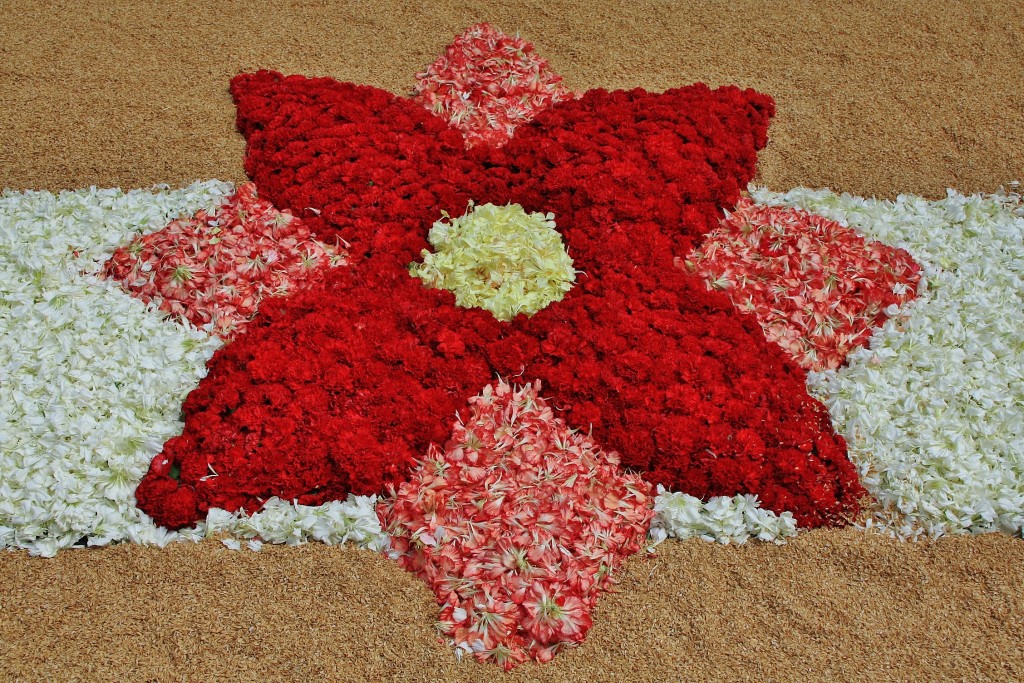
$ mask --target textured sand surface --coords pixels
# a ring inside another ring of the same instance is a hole
[[[809,533],[784,548],[756,543],[735,549],[698,542],[664,544],[655,558],[632,558],[617,592],[603,598],[587,643],[546,665],[527,665],[506,676],[497,667],[466,661],[461,664],[431,634],[437,610],[425,588],[390,562],[371,553],[316,545],[299,548],[268,547],[258,553],[229,551],[216,542],[177,545],[162,551],[124,545],[108,549],[64,552],[53,560],[28,560],[19,554],[0,553],[0,680],[409,681],[823,681],[1024,680],[1020,643],[1024,635],[1024,543],[1001,535],[951,539],[928,545],[889,541],[854,531]]]
[[[758,0],[680,2],[649,0],[622,2],[497,1],[397,2],[215,2],[189,3],[173,0],[152,3],[94,0],[59,5],[31,0],[4,0],[0,17],[0,99],[5,117],[0,130],[0,187],[144,186],[212,178],[241,181],[243,141],[235,133],[227,80],[238,71],[262,67],[376,85],[402,94],[412,87],[414,74],[435,58],[455,33],[481,19],[531,39],[572,88],[671,87],[697,81],[754,87],[777,97],[780,112],[762,159],[762,180],[778,191],[802,184],[882,197],[910,191],[934,197],[950,185],[964,192],[989,191],[1024,174],[1024,88],[1019,87],[1024,40],[1024,2],[762,2]]]
[[[658,90],[698,80],[755,87],[776,96],[780,110],[762,159],[762,181],[779,191],[803,184],[887,197],[906,191],[939,197],[946,187],[985,192],[1024,175],[1024,90],[1020,86],[1024,6],[1018,3],[912,3],[694,2],[565,3],[561,2],[327,3],[159,3],[89,2],[58,4],[8,0],[0,4],[0,187],[61,189],[88,185],[133,187],[214,178],[242,181],[242,140],[234,131],[227,79],[239,70],[262,67],[374,84],[400,93],[463,27],[482,18],[530,38],[573,88],[643,86]],[[0,552],[0,680],[253,681],[371,680],[722,681],[1024,680],[1024,541],[996,535],[911,545],[851,531],[810,533],[788,546],[719,547],[697,542],[664,544],[655,558],[631,560],[618,593],[603,599],[587,644],[544,667],[526,666],[511,675],[467,661],[459,666],[431,634],[436,611],[427,589],[393,565],[367,552],[317,546],[234,553],[215,542],[159,550],[126,546],[63,553],[51,561]]]

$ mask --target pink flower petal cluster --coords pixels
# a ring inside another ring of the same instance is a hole
[[[739,309],[756,314],[767,338],[788,351],[804,368],[813,370],[836,369],[851,351],[869,341],[871,330],[885,322],[889,306],[902,305],[915,297],[921,268],[906,251],[865,239],[853,230],[821,216],[800,210],[756,205],[746,197],[681,265],[706,277],[710,288],[725,290]]]
[[[576,96],[561,84],[562,78],[548,68],[548,62],[536,54],[532,44],[518,37],[511,37],[485,23],[480,23],[469,28],[455,40],[439,58],[422,73],[417,75],[416,98],[435,114],[443,118],[465,135],[467,147],[483,143],[495,147],[503,145],[513,134],[516,127],[530,121],[541,111],[562,100],[571,99]]]
[[[612,584],[612,573],[644,543],[653,514],[652,485],[619,469],[617,454],[603,451],[587,437],[568,428],[539,395],[540,382],[517,389],[501,381],[470,401],[469,415],[460,417],[444,450],[433,446],[410,480],[378,504],[378,516],[392,539],[391,554],[402,566],[427,581],[441,605],[439,629],[461,649],[484,661],[494,661],[508,670],[530,658],[548,662],[561,648],[581,642],[592,623],[590,614],[602,589]]]
[[[128,245],[117,249],[104,267],[104,275],[120,283],[129,293],[147,303],[154,301],[159,309],[185,318],[197,327],[210,326],[210,332],[226,340],[232,339],[255,315],[261,301],[268,296],[279,296],[308,287],[322,276],[325,267],[345,264],[345,251],[317,242],[302,221],[286,211],[278,211],[270,202],[258,198],[255,182],[243,185],[212,213],[201,210],[191,217],[176,219],[160,231],[139,237]]]

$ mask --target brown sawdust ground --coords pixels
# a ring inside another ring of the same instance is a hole
[[[98,0],[69,3],[4,0],[0,17],[0,97],[4,114],[0,134],[0,186],[60,189],[88,185],[133,187],[214,178],[242,181],[243,140],[233,132],[234,113],[226,86],[236,72],[263,67],[376,85],[401,93],[410,90],[414,77],[463,27],[482,19],[531,39],[572,88],[671,87],[697,81],[755,87],[776,97],[780,108],[761,164],[763,181],[779,191],[803,184],[881,197],[908,191],[935,197],[951,185],[964,192],[989,191],[1024,174],[1024,93],[1019,77],[1024,51],[1024,4],[1011,2],[833,2],[734,0],[730,2],[650,0],[575,3],[552,0],[330,3],[307,1],[190,3],[173,0],[150,3]]]
[[[132,187],[215,178],[242,181],[243,140],[235,134],[226,81],[237,71],[262,67],[374,84],[400,93],[464,26],[482,19],[530,38],[573,88],[643,86],[657,90],[698,80],[755,87],[776,97],[780,108],[759,179],[778,191],[802,184],[889,197],[904,191],[939,197],[948,185],[964,191],[992,191],[1007,180],[1024,179],[1024,94],[1019,77],[1024,46],[1024,4],[1004,2],[947,3],[702,1],[689,3],[645,0],[618,3],[506,2],[361,3],[279,2],[134,3],[93,0],[65,4],[5,0],[0,7],[0,187],[61,189],[87,185]],[[314,546],[235,553],[215,541],[160,550],[127,546],[66,552],[49,561],[0,552],[0,680],[250,681],[255,680],[636,681],[1024,680],[1024,542],[997,534],[914,545],[847,530],[812,532],[783,547],[755,544],[736,549],[694,542],[663,544],[656,557],[630,560],[618,593],[602,598],[588,642],[545,666],[528,665],[508,676],[473,662],[458,663],[431,634],[436,608],[422,584],[371,552]]]

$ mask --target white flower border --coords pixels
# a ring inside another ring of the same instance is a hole
[[[655,545],[669,538],[684,540],[695,538],[722,544],[742,544],[751,539],[781,543],[797,534],[796,521],[791,512],[784,512],[780,515],[760,507],[756,496],[746,495],[712,497],[708,502],[687,494],[667,491],[659,485],[654,505],[655,515],[651,525],[650,538]]]
[[[205,332],[169,319],[95,274],[116,246],[139,234],[159,229],[175,216],[218,204],[233,187],[211,180],[174,191],[162,185],[148,191],[5,192],[0,199],[0,374],[9,379],[0,385],[0,547],[28,549],[31,554],[50,556],[85,539],[90,546],[122,541],[159,545],[227,533],[228,548],[258,550],[263,542],[297,544],[306,542],[349,543],[379,551],[388,545],[375,516],[375,497],[355,497],[311,508],[273,499],[252,517],[213,509],[198,528],[176,533],[159,528],[134,506],[134,488],[167,438],[181,432],[180,403],[205,374],[205,363],[220,343]],[[852,354],[848,368],[810,375],[809,386],[828,405],[838,430],[845,435],[865,486],[880,502],[866,526],[883,528],[899,537],[996,530],[1019,533],[1024,521],[1024,294],[1024,209],[1017,195],[965,196],[953,193],[939,203],[908,196],[885,202],[799,188],[783,195],[752,186],[751,193],[760,203],[800,207],[825,215],[874,238],[907,249],[925,268],[926,282],[919,297],[874,334],[870,348]],[[707,501],[659,489],[650,540],[699,538],[720,543],[742,543],[751,538],[780,543],[797,533],[793,516],[760,509],[755,496],[718,497]]]

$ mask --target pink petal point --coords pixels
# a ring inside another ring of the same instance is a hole
[[[852,230],[826,218],[800,210],[756,205],[748,199],[742,199],[734,212],[728,213],[719,228],[709,233],[704,242],[681,263],[689,270],[698,270],[710,286],[725,290],[742,311],[754,313],[768,338],[790,352],[804,368],[818,370],[840,367],[849,352],[868,341],[871,329],[885,322],[884,309],[893,304],[901,306],[915,297],[921,270],[906,251],[868,241]]]
[[[468,28],[447,47],[446,52],[417,77],[416,99],[432,112],[463,133],[468,147],[485,143],[499,148],[512,136],[516,127],[529,122],[541,111],[559,102],[577,96],[561,84],[562,77],[550,70],[546,60],[535,54],[532,44],[518,37],[510,37],[484,22]]]
[[[500,381],[470,400],[469,415],[455,424],[451,439],[442,450],[434,448],[412,474],[412,479],[378,504],[378,517],[394,539],[389,555],[429,583],[442,606],[438,625],[455,646],[509,670],[527,659],[547,661],[562,648],[581,642],[592,624],[591,613],[600,592],[612,585],[612,572],[643,545],[653,515],[651,486],[640,478],[620,471],[616,454],[602,451],[584,435],[569,429],[539,395],[539,383],[516,388]],[[453,587],[472,585],[470,593]]]
[[[128,292],[144,301],[157,300],[159,309],[184,318],[197,327],[203,327],[215,321],[209,331],[225,340],[233,339],[254,316],[262,300],[308,287],[322,277],[322,268],[347,264],[347,253],[315,241],[301,221],[257,197],[255,183],[244,183],[213,214],[199,209],[191,218],[179,218],[169,223],[163,230],[143,236],[115,251],[102,270],[105,276],[120,283]],[[149,278],[139,278],[140,262],[142,271],[151,273]],[[311,255],[327,254],[329,258],[310,260]],[[267,224],[275,227],[272,231],[263,230]]]

